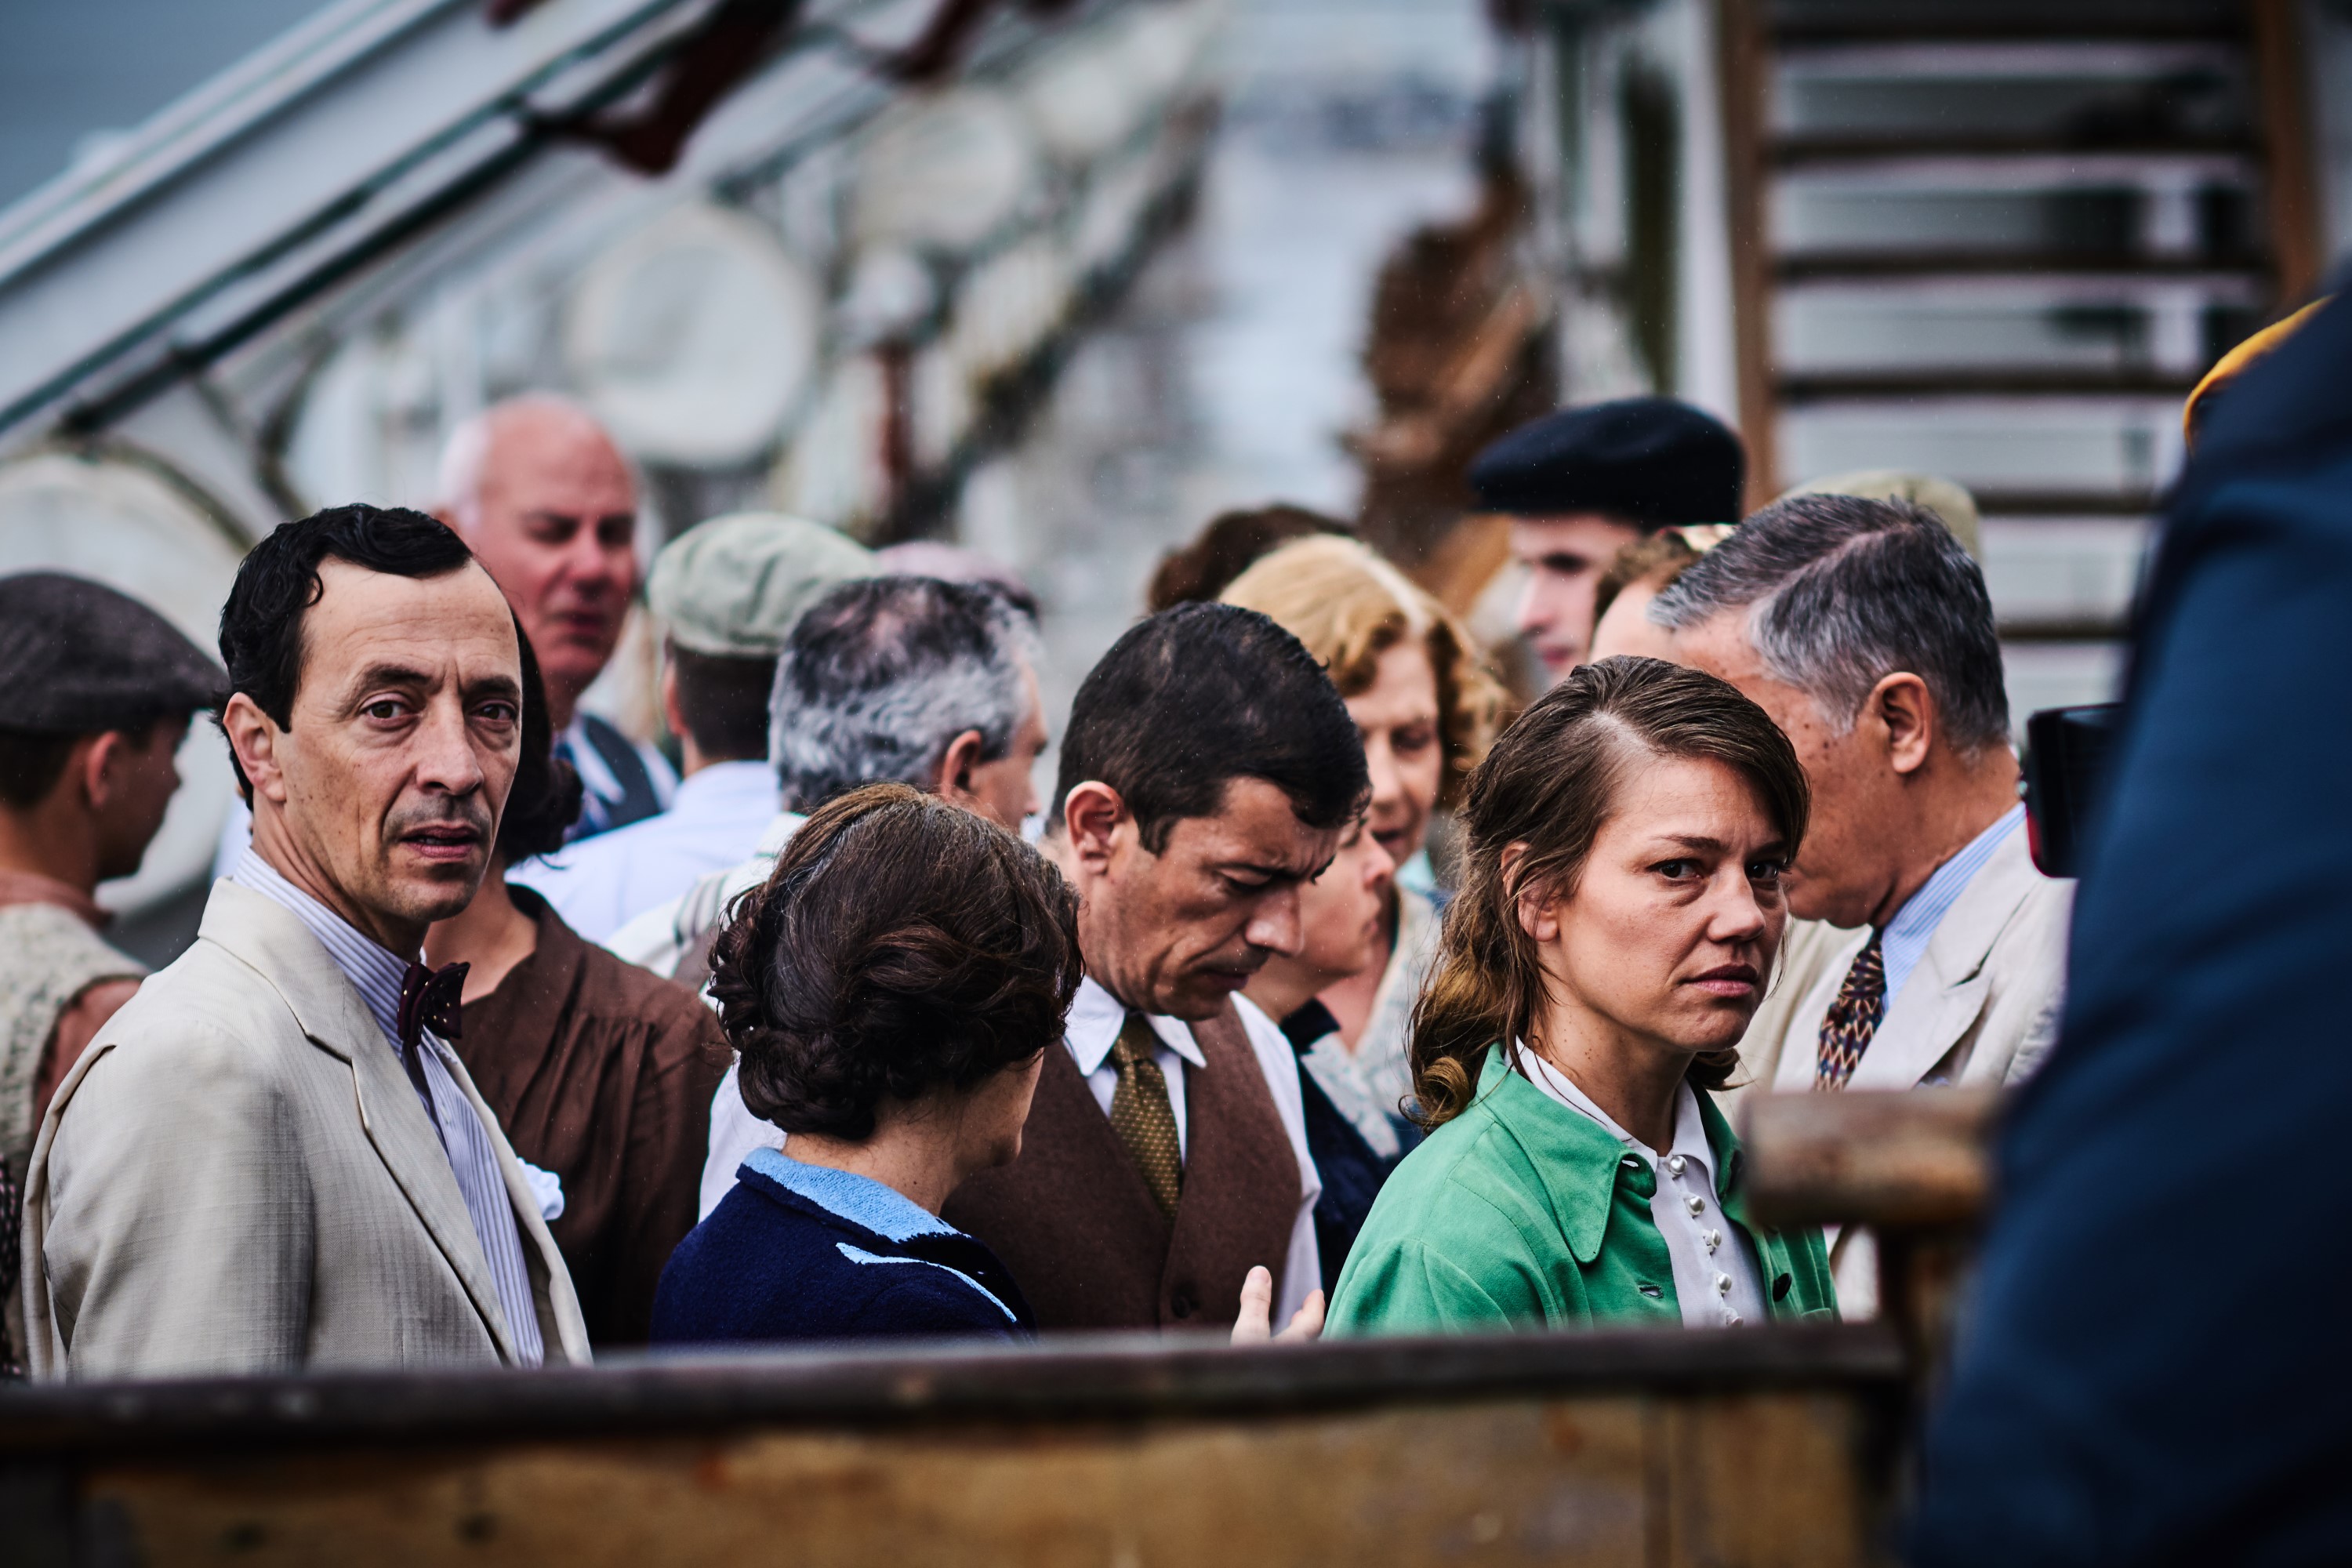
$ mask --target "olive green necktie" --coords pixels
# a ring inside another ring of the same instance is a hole
[[[1181,1163],[1177,1131],[1164,1074],[1156,1058],[1159,1038],[1143,1014],[1129,1012],[1108,1057],[1118,1075],[1109,1113],[1111,1126],[1129,1152],[1157,1205],[1172,1222],[1181,1195]]]

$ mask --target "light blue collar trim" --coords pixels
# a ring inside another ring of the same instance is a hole
[[[1885,1005],[1891,1009],[1897,994],[1923,957],[1946,915],[2001,845],[2024,821],[2024,809],[2021,805],[2012,808],[1943,865],[1897,912],[1882,935],[1881,942],[1885,987]]]
[[[846,1242],[836,1243],[836,1250],[851,1262],[870,1265],[915,1265],[937,1269],[967,1285],[997,1308],[1008,1321],[1017,1324],[1019,1320],[1002,1300],[967,1274],[945,1265],[921,1258],[877,1255]]]
[[[754,1150],[742,1163],[801,1197],[869,1231],[899,1243],[921,1235],[955,1236],[961,1234],[893,1189],[868,1177],[800,1162],[772,1148]]]

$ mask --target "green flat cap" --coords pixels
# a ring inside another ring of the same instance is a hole
[[[772,658],[779,653],[800,616],[826,592],[841,583],[881,574],[873,552],[833,529],[802,519],[774,512],[739,512],[705,520],[669,542],[656,556],[647,583],[648,604],[676,646],[694,653],[731,658]]]
[[[1979,510],[1970,492],[1955,481],[1937,476],[1895,469],[1862,470],[1809,481],[1793,488],[1779,499],[1809,494],[1839,495],[1868,500],[1909,501],[1937,514],[1971,557],[1982,561]]]

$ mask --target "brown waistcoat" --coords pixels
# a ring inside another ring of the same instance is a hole
[[[1301,1193],[1297,1159],[1236,1010],[1229,1004],[1221,1015],[1191,1026],[1207,1066],[1186,1065],[1187,1149],[1181,1196],[1172,1226],[1160,1209],[1066,1048],[1049,1049],[1017,1158],[1010,1166],[971,1176],[956,1191],[942,1217],[993,1249],[1026,1295],[1042,1330],[1229,1326],[1238,1314],[1240,1287],[1249,1267],[1263,1264],[1275,1274],[1277,1295]]]

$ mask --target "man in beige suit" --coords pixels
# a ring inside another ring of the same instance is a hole
[[[434,974],[416,962],[426,925],[462,910],[481,879],[518,760],[521,684],[515,622],[496,585],[446,526],[415,513],[346,506],[282,527],[247,556],[224,614],[220,645],[233,689],[221,721],[254,813],[254,844],[211,895],[196,943],[108,1022],[54,1097],[26,1185],[23,1290],[32,1372],[37,1378],[138,1377],[365,1367],[530,1365],[587,1360],[586,1336],[568,1274],[543,1223],[545,1178],[520,1164],[446,1040],[455,1033],[462,965]]]
[[[1792,973],[1752,1023],[1741,1052],[1750,1082],[1775,1091],[1905,1089],[1924,1084],[2012,1084],[2032,1074],[2054,1039],[2062,999],[2072,884],[2042,877],[2030,859],[1993,616],[1978,566],[1936,516],[1906,502],[1814,495],[1790,497],[1754,515],[1653,602],[1651,618],[1671,631],[1677,658],[1731,681],[1767,710],[1795,743],[1813,793],[1812,823],[1786,883],[1790,912],[1819,926],[1791,933]],[[1874,1261],[1865,1235],[1836,1237],[1832,1252],[1842,1305],[1849,1317],[1875,1310]]]

